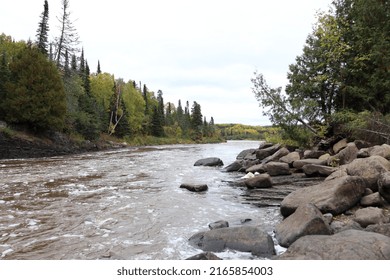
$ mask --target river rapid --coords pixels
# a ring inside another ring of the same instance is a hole
[[[194,167],[195,160],[207,157],[220,157],[226,166],[234,161],[238,153],[245,149],[258,147],[259,143],[252,141],[230,141],[222,144],[178,145],[130,148],[76,155],[36,159],[0,160],[0,259],[26,259],[30,260],[49,259],[80,259],[84,260],[103,259],[136,259],[140,260],[157,259],[183,259],[202,252],[188,244],[188,238],[200,231],[208,230],[208,224],[220,220],[228,220],[231,226],[240,225],[242,219],[251,219],[248,225],[260,227],[271,234],[276,223],[281,220],[278,208],[259,208],[249,204],[242,203],[241,195],[245,190],[228,183],[238,179],[243,174],[222,172],[222,167]],[[207,183],[210,189],[204,193],[193,193],[178,187],[183,183]],[[244,259],[253,258],[250,254],[229,251],[216,254],[223,259]]]

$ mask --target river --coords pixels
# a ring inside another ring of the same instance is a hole
[[[178,145],[147,147],[137,147],[67,156],[34,159],[0,160],[0,259],[25,259],[29,260],[52,259],[80,259],[84,260],[105,259],[137,259],[141,260],[156,259],[183,259],[202,252],[188,244],[188,238],[199,231],[208,230],[208,224],[222,219],[228,221],[232,226],[240,224],[242,219],[252,219],[247,225],[258,226],[271,233],[274,226],[281,219],[278,208],[258,208],[252,205],[243,203],[239,196],[245,191],[228,183],[238,179],[242,174],[221,172],[222,168],[212,167],[193,167],[195,160],[207,157],[220,157],[226,165],[234,161],[238,153],[245,149],[258,147],[259,142],[247,141],[230,141],[222,144]],[[179,187],[181,183],[207,183],[210,189],[204,193],[192,193]],[[229,251],[216,254],[225,259],[243,259],[252,258],[251,254]]]

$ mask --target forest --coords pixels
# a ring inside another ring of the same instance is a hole
[[[15,42],[10,35],[0,34],[0,120],[12,126],[25,129],[37,133],[48,131],[56,131],[63,132],[75,139],[88,140],[96,140],[104,135],[108,135],[131,142],[138,141],[150,137],[171,139],[175,142],[199,142],[220,141],[212,116],[209,120],[202,113],[200,104],[195,101],[182,103],[179,99],[176,104],[164,101],[162,90],[152,91],[146,84],[133,80],[125,81],[120,78],[115,78],[114,74],[103,72],[99,61],[96,71],[91,71],[83,48],[79,49],[80,39],[71,17],[69,0],[61,0],[62,13],[58,18],[60,27],[54,40],[49,42],[49,1],[45,0],[42,13],[37,24],[37,29],[34,40]]]
[[[329,11],[318,13],[317,22],[308,36],[301,55],[297,56],[294,63],[289,66],[289,70],[287,75],[288,83],[283,92],[281,87],[273,88],[268,85],[263,74],[257,71],[252,79],[252,91],[263,109],[263,113],[268,116],[273,124],[281,129],[281,133],[284,139],[296,145],[311,145],[318,140],[336,135],[357,139],[367,140],[373,143],[388,143],[390,139],[390,1],[384,0],[334,0]]]

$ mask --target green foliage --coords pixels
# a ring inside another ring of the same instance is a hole
[[[271,88],[267,85],[263,76],[256,73],[252,81],[254,86],[253,91],[263,110],[263,114],[270,115],[271,122],[283,130],[282,134],[302,145],[314,140],[331,134],[334,126],[334,120],[340,113],[346,117],[345,111],[355,112],[354,119],[350,119],[350,124],[341,123],[347,133],[371,129],[358,127],[366,124],[359,113],[367,110],[385,115],[390,113],[390,50],[389,46],[390,22],[390,6],[389,1],[365,0],[336,0],[332,3],[335,9],[326,14],[319,14],[317,23],[312,32],[307,38],[302,55],[298,56],[295,63],[290,65],[288,76],[289,81],[284,95],[280,88]]]
[[[37,130],[46,129],[61,130],[64,125],[64,118],[66,110],[66,101],[63,83],[61,78],[55,66],[41,53],[36,48],[26,47],[22,50],[9,62],[10,80],[5,84],[6,94],[2,108],[5,108],[5,120],[10,123],[25,124]]]

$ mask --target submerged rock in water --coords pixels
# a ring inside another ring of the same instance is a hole
[[[245,252],[250,252],[254,255],[264,257],[269,257],[275,254],[274,244],[271,236],[265,232],[256,227],[243,226],[241,227],[235,227],[215,229],[210,231],[197,233],[189,239],[190,244],[203,250],[206,251],[220,252],[229,249]]]
[[[222,160],[220,158],[214,157],[211,157],[207,158],[201,159],[195,162],[194,166],[222,166],[224,165]]]
[[[192,192],[203,192],[208,190],[208,185],[204,184],[182,184],[181,183],[180,188],[184,188]]]

